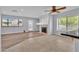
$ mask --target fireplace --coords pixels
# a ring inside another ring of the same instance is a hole
[[[47,27],[42,27],[41,30],[42,28],[42,32],[47,33]]]

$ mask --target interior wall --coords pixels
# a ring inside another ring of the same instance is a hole
[[[57,18],[56,20],[57,17],[55,15],[49,14],[49,18],[48,25],[48,34],[50,35],[55,34],[57,25]]]
[[[1,50],[1,12],[0,14],[0,52]]]
[[[52,35],[53,33],[53,20],[54,20],[52,16],[54,15],[49,14],[48,17],[49,15],[48,26],[48,35]]]
[[[34,24],[33,22],[33,31],[38,31],[38,28],[36,24],[38,21],[39,20],[35,18],[23,17],[22,20],[23,18],[22,24],[23,22],[23,25],[18,27],[1,27],[1,34],[5,34],[14,33],[23,32],[25,30],[27,33],[28,31],[28,20],[33,20]]]
[[[33,25],[33,31],[34,31],[38,32],[39,30],[39,26],[36,24],[39,23],[39,19],[37,19],[32,21],[34,22]]]
[[[47,24],[48,25],[49,18],[49,14],[44,15],[40,16],[40,17],[39,20],[40,18],[40,23]]]

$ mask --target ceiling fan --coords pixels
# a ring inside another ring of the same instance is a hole
[[[52,6],[52,9],[50,10],[45,10],[45,12],[56,13],[54,12],[59,13],[60,13],[59,9],[60,10],[66,9],[66,7],[62,7],[57,9],[56,6]]]

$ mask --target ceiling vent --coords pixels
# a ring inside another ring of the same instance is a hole
[[[16,10],[12,10],[12,12],[19,12]]]

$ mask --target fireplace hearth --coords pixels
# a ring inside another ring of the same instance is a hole
[[[47,27],[42,27],[41,30],[42,28],[42,32],[47,33]]]

